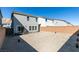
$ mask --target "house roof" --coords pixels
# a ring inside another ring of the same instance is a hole
[[[51,18],[48,18],[41,16],[37,16],[45,19],[47,19],[53,21],[55,20],[59,21],[63,21],[67,23],[72,25],[72,26],[74,25],[69,22],[65,20],[59,19],[54,18],[56,19],[52,18],[54,19]]]
[[[25,16],[29,16],[37,18],[37,16],[34,16],[30,14],[26,14],[18,12],[14,12],[11,14],[16,14]]]
[[[29,16],[38,18],[38,17],[51,20],[54,21],[54,20],[63,21],[67,23],[72,25],[72,26],[74,25],[69,22],[65,20],[57,19],[52,19],[41,16],[35,16],[30,14],[26,14],[19,12],[14,11],[12,14],[13,16],[13,14],[17,14],[25,16]]]
[[[69,22],[65,20],[57,19],[52,19],[53,22],[54,20],[66,22],[67,24],[71,24],[73,27],[74,25]]]

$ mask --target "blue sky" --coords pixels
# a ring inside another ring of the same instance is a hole
[[[4,18],[10,18],[11,16],[12,11],[22,12],[22,13],[35,15],[39,16],[43,16],[49,18],[53,18],[65,20],[69,22],[70,22],[75,25],[79,25],[79,8],[77,7],[0,7],[1,10]]]

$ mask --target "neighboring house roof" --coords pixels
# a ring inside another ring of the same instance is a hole
[[[62,21],[73,26],[75,26],[69,22],[65,20],[57,19],[52,19],[52,21],[57,20],[58,21]]]
[[[60,19],[56,19],[52,18],[54,19],[50,18],[48,18],[41,16],[37,16],[45,19],[47,19],[53,21],[55,20],[67,22],[65,23],[70,24],[73,26],[74,25],[69,22],[65,20]]]
[[[4,19],[6,18],[2,19],[2,23],[5,24],[9,24],[13,21],[10,19]]]

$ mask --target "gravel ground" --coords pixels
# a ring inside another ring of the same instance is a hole
[[[59,50],[68,39],[69,39],[70,35],[66,33],[62,33],[48,32],[40,32],[36,33],[32,33],[27,35],[28,34],[20,36],[22,39],[23,37],[23,41],[24,40],[27,42],[38,51],[43,52],[51,52],[51,51],[55,52]]]
[[[3,51],[11,51],[16,52],[14,51],[19,52],[21,51],[24,52],[22,51],[27,52],[33,52],[37,51],[42,52],[59,52],[57,51],[62,52],[74,52],[79,51],[79,49],[77,48],[75,48],[75,39],[74,41],[75,37],[74,38],[70,38],[71,36],[71,34],[66,33],[62,33],[48,32],[37,32],[35,33],[31,33],[19,36],[9,37],[6,38],[3,45],[2,50]],[[21,40],[19,44],[18,42],[18,38],[19,39]]]

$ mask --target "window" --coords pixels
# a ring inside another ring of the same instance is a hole
[[[29,26],[29,30],[31,30],[31,26]]]
[[[21,30],[22,33],[24,31],[24,27],[22,25]]]
[[[35,30],[37,30],[37,26],[35,26]]]
[[[27,21],[29,21],[29,16],[27,16]]]
[[[46,21],[47,23],[47,19],[46,17]]]
[[[24,31],[24,27],[20,26],[19,25],[18,30],[19,32],[23,32]]]
[[[38,19],[36,17],[36,23]]]
[[[37,26],[29,26],[29,30],[37,30]]]
[[[32,30],[34,30],[34,26],[32,26]]]
[[[18,31],[21,31],[21,27],[18,27]]]

